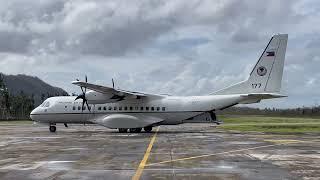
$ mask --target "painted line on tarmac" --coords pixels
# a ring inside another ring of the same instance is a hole
[[[195,159],[212,156],[227,154],[238,152],[242,152],[243,151],[259,149],[264,148],[277,146],[282,145],[297,143],[315,142],[320,142],[320,140],[314,140],[312,141],[293,141],[281,143],[274,144],[261,146],[249,148],[240,149],[236,150],[229,151],[217,153],[209,154],[195,156],[183,158],[174,159],[172,160],[162,161],[160,162],[147,164],[145,165],[146,167],[151,166],[168,163],[180,161],[191,160],[191,159]]]
[[[145,153],[143,158],[140,163],[137,170],[136,171],[135,175],[132,178],[132,180],[139,180],[141,176],[145,166],[146,166],[147,161],[150,155],[151,150],[155,141],[157,134],[160,128],[161,127],[158,127],[155,133],[151,139],[151,140]]]

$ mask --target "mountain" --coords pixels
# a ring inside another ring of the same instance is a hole
[[[10,93],[10,94],[15,95],[19,94],[22,92],[27,95],[30,96],[34,95],[35,104],[36,106],[42,103],[43,100],[49,97],[54,96],[67,96],[68,94],[66,91],[60,88],[56,87],[54,87],[46,83],[37,77],[30,76],[21,74],[15,75],[7,75],[1,74],[3,77],[4,82]]]

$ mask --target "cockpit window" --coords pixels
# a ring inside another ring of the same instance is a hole
[[[49,107],[50,106],[50,102],[49,101],[45,101],[39,106],[42,107]]]
[[[46,102],[45,100],[40,106],[41,107],[43,107]]]
[[[50,102],[48,100],[44,106],[45,107],[49,107],[50,106]]]

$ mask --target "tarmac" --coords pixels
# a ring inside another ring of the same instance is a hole
[[[320,179],[320,134],[277,134],[229,132],[218,128],[211,124],[186,124],[174,126],[163,126],[154,129],[152,133],[118,133],[117,131],[94,125],[71,125],[67,128],[58,124],[56,133],[49,133],[48,126],[16,124],[10,125],[0,125],[0,179],[195,179],[199,180],[204,179],[269,179],[306,179],[311,180]]]

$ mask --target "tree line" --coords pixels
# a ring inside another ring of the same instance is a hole
[[[320,117],[320,106],[314,105],[316,106],[311,107],[307,107],[289,108],[285,109],[271,108],[267,108],[261,109],[257,108],[245,107],[232,107],[219,112],[219,114],[224,115],[256,115],[275,116],[280,116],[289,117],[293,116],[308,117]]]
[[[0,120],[23,120],[30,119],[30,113],[35,107],[39,105],[35,103],[35,96],[34,94],[28,95],[23,91],[19,91],[21,92],[17,94],[10,93],[10,92],[6,86],[4,80],[3,76],[0,74]],[[58,96],[59,94],[42,93],[41,96],[41,102],[42,102],[47,98],[54,96]]]

